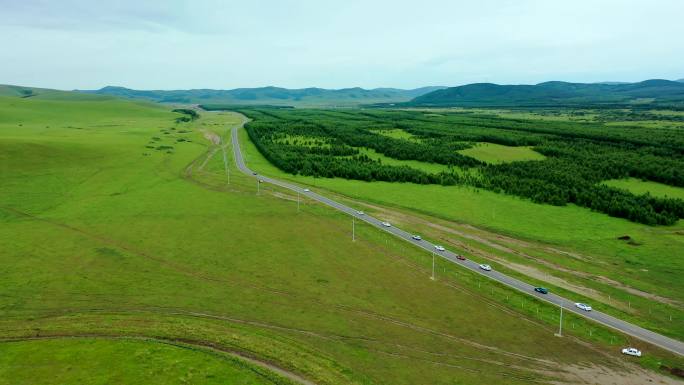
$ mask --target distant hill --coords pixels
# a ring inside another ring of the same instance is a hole
[[[597,82],[593,84],[602,84],[615,85],[624,84],[628,84],[631,82],[627,82],[611,81],[605,81],[601,82]]]
[[[684,78],[676,80],[677,82],[681,82],[684,83]]]
[[[415,98],[407,104],[417,106],[530,106],[624,104],[663,104],[684,106],[684,83],[675,81],[655,79],[634,83],[618,83],[614,82],[600,83],[572,83],[557,81],[546,82],[533,85],[500,85],[488,83],[479,83],[437,90]]]
[[[0,97],[38,98],[39,99],[66,100],[104,100],[111,99],[112,96],[90,94],[86,94],[75,92],[41,88],[19,86],[13,85],[0,85]]]
[[[203,89],[181,90],[135,90],[122,87],[108,86],[98,90],[82,90],[78,92],[93,94],[106,95],[129,98],[137,98],[166,103],[185,103],[237,105],[265,104],[272,105],[323,105],[327,106],[342,105],[355,105],[373,103],[384,103],[407,102],[414,98],[447,87],[425,87],[408,90],[389,88],[366,89],[360,88],[330,89],[315,88],[289,89],[276,87],[242,88],[226,90]]]
[[[43,89],[32,88],[30,87],[25,87],[9,85],[0,85],[0,96],[26,97],[34,96],[43,91]]]

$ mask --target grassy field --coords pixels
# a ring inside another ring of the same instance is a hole
[[[250,165],[259,172],[303,183],[358,199],[448,221],[447,225],[458,226],[460,231],[490,238],[489,242],[515,251],[504,252],[493,250],[502,260],[533,267],[543,282],[554,276],[566,283],[565,287],[576,293],[584,293],[593,304],[599,301],[610,304],[606,311],[678,338],[684,337],[684,310],[684,284],[678,277],[684,269],[684,264],[678,256],[684,247],[684,222],[668,227],[651,227],[612,217],[571,205],[564,207],[536,204],[523,199],[467,187],[406,184],[306,177],[286,174],[267,162],[242,131],[242,138]],[[633,241],[627,243],[617,238],[628,234]],[[491,255],[492,245],[480,245]],[[509,242],[502,241],[502,235],[514,238]],[[473,246],[473,239],[462,240],[469,246]],[[652,293],[663,298],[657,300],[646,293]],[[442,232],[437,236],[448,237],[453,235]],[[518,271],[530,272],[529,267]],[[407,229],[415,223],[408,222]]]
[[[681,117],[683,112],[672,110],[647,110],[647,114],[652,114],[651,118],[647,117],[632,118],[628,120],[611,117],[606,117],[606,111],[612,110],[582,109],[570,109],[560,108],[538,109],[510,109],[488,108],[472,108],[455,107],[451,108],[429,109],[427,111],[458,112],[468,114],[488,115],[511,119],[537,120],[543,122],[565,122],[569,121],[578,122],[600,122],[604,121],[609,126],[617,126],[622,127],[626,126],[652,128],[660,129],[664,128],[673,129],[680,129],[684,128],[684,122],[663,120],[659,118]],[[614,109],[611,111],[618,111],[622,113],[630,112],[630,108]],[[418,109],[406,109],[425,111],[425,109],[416,108]]]
[[[147,340],[66,339],[51,339],[0,343],[0,385],[36,384],[39,378],[41,384],[133,384],[137,383],[180,384],[190,383],[251,385],[262,384],[290,384],[291,382],[274,376],[261,369],[223,355],[210,353],[182,346],[171,345]]]
[[[630,178],[628,179],[611,180],[603,182],[603,183],[609,186],[624,189],[636,194],[643,194],[648,193],[654,196],[674,198],[684,199],[684,189],[650,181],[645,181],[634,178]]]
[[[438,261],[439,280],[429,280],[430,256],[365,226],[356,226],[357,241],[352,243],[350,218],[306,200],[298,213],[293,196],[265,185],[257,196],[253,179],[239,173],[228,155],[229,175],[223,167],[222,148],[213,143],[242,117],[228,113],[206,113],[195,122],[175,124],[176,114],[158,106],[120,101],[82,101],[5,98],[0,99],[0,244],[0,263],[3,279],[0,291],[0,338],[27,342],[1,342],[0,348],[6,355],[5,373],[17,372],[16,362],[38,362],[52,352],[58,352],[69,372],[58,361],[51,370],[35,370],[23,377],[34,383],[51,383],[56,372],[65,381],[87,378],[89,371],[137,351],[140,361],[121,361],[124,378],[137,378],[134,364],[146,365],[147,371],[187,379],[193,383],[211,383],[206,376],[225,372],[249,382],[249,374],[226,355],[202,349],[208,346],[241,353],[320,384],[462,384],[580,382],[589,367],[600,368],[614,379],[638,373],[654,380],[669,379],[641,371],[616,350],[630,340],[597,330],[591,346],[572,337],[552,339],[555,311],[498,286],[481,285],[477,278]],[[118,343],[63,338],[68,337],[146,337],[194,348],[186,352],[141,342]],[[662,358],[677,365],[677,360],[652,350],[642,361],[655,368]],[[81,370],[68,362],[92,355],[92,369]],[[160,356],[180,363],[171,370],[166,359],[145,360],[147,352],[160,350]],[[498,303],[474,287],[509,299],[510,305]],[[565,320],[585,332],[589,326],[571,318]],[[253,149],[248,148],[250,162],[258,162]],[[53,339],[39,342],[26,340],[37,337]],[[370,187],[363,194],[378,192]]]
[[[402,129],[394,129],[390,130],[382,130],[378,131],[379,134],[387,136],[393,138],[397,139],[412,140],[419,140],[419,139],[410,133]]]
[[[372,149],[366,148],[359,148],[360,153],[365,155],[374,160],[380,160],[384,165],[399,166],[406,166],[427,172],[428,173],[437,173],[449,170],[448,166],[435,163],[431,163],[412,160],[400,160],[388,157]]]
[[[531,147],[525,146],[518,147],[508,146],[491,143],[476,143],[473,147],[463,150],[457,151],[462,154],[479,160],[487,163],[494,164],[504,163],[517,161],[538,160],[542,160],[546,158],[543,155],[534,151]]]

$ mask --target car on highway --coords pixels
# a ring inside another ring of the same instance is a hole
[[[357,211],[356,214],[362,216],[366,214],[362,211]]]
[[[302,191],[306,192],[310,192],[310,189],[306,188]]]
[[[412,238],[413,240],[420,241],[422,240],[422,237],[419,235],[413,235]]]
[[[591,311],[592,309],[592,307],[590,305],[582,303],[575,303],[575,306],[580,309],[586,311]]]
[[[490,265],[486,264],[481,264],[479,265],[480,269],[487,271],[491,271],[492,269]]]
[[[456,254],[456,258],[459,260],[464,261],[467,259],[462,255],[458,254],[457,256]]]
[[[254,175],[259,175],[255,172],[251,173]]]
[[[543,287],[536,287],[535,286],[534,291],[543,294],[548,294],[549,290]]]
[[[391,227],[392,225],[388,222],[382,222],[382,225],[385,227]]]
[[[640,350],[637,349],[632,347],[630,347],[622,349],[622,353],[628,355],[634,356],[637,357],[641,357],[642,354]]]
[[[436,245],[434,246],[436,250],[441,252],[446,250],[445,249],[443,246],[439,245]]]

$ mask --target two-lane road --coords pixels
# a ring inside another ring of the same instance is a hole
[[[359,220],[374,226],[381,230],[392,234],[429,252],[433,253],[460,266],[499,282],[529,295],[548,302],[558,306],[563,306],[564,311],[569,311],[647,342],[680,355],[684,355],[684,343],[656,333],[597,311],[586,312],[575,307],[575,302],[553,294],[542,294],[534,291],[534,286],[496,271],[485,271],[479,268],[478,264],[469,260],[458,260],[456,254],[448,250],[442,251],[436,250],[435,245],[424,240],[418,241],[413,239],[411,234],[394,226],[388,227],[384,226],[380,220],[365,214],[360,214],[357,210],[342,204],[311,191],[305,191],[305,188],[255,173],[246,166],[241,151],[238,138],[238,127],[234,127],[231,132],[232,145],[237,166],[242,172],[265,182],[297,192],[345,213]]]

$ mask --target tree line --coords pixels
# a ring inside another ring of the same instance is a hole
[[[551,123],[520,119],[505,119],[483,114],[433,113],[420,111],[364,110],[338,111],[258,108],[240,110],[253,120],[245,126],[249,136],[263,155],[276,166],[288,173],[320,177],[336,177],[369,181],[406,182],[422,184],[467,185],[526,198],[538,203],[557,205],[574,204],[611,215],[650,225],[669,225],[684,217],[684,200],[638,195],[602,184],[604,180],[633,177],[684,187],[684,134],[671,130],[625,128],[565,121]],[[477,142],[486,142],[512,146],[527,145],[546,156],[546,160],[491,164],[457,153]],[[447,165],[446,172],[431,173],[407,166],[387,165],[360,152],[359,148],[368,148],[393,159],[417,161]],[[416,140],[400,139],[384,134],[387,130],[402,130],[412,135]],[[287,138],[308,138],[300,140],[291,140]]]

